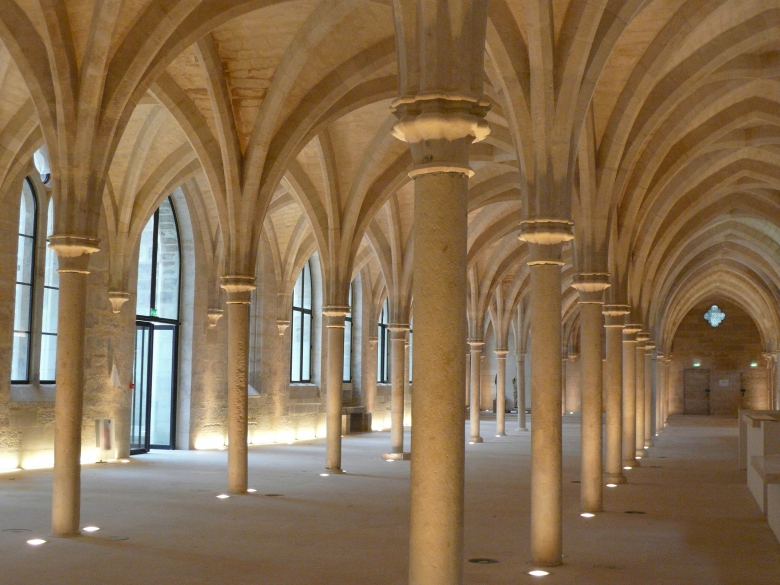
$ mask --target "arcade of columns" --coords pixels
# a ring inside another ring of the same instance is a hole
[[[509,0],[274,3],[196,0],[116,2],[0,0],[0,71],[3,191],[6,202],[30,170],[31,154],[45,144],[50,160],[55,229],[48,244],[58,255],[60,276],[52,531],[64,537],[78,532],[90,258],[108,253],[108,300],[125,315],[133,303],[131,260],[144,222],[172,190],[184,185],[205,242],[203,310],[226,304],[228,491],[239,495],[247,490],[250,326],[260,261],[273,262],[278,304],[270,309],[284,338],[291,286],[302,264],[316,250],[323,274],[323,387],[340,389],[350,282],[359,274],[375,320],[380,298],[390,300],[392,459],[409,459],[403,444],[405,347],[414,307],[410,549],[410,584],[453,585],[463,581],[464,394],[470,380],[470,442],[479,443],[480,370],[489,331],[498,363],[498,434],[527,427],[525,407],[508,424],[503,417],[509,335],[513,333],[520,405],[531,392],[531,562],[542,567],[561,564],[562,395],[565,331],[578,330],[582,396],[582,511],[601,512],[603,484],[626,482],[623,468],[636,466],[676,403],[671,393],[671,348],[677,326],[694,304],[716,295],[741,303],[756,321],[768,355],[780,351],[780,271],[765,251],[780,246],[776,195],[780,186],[780,81],[780,6],[761,0]],[[342,392],[327,391],[326,468],[341,472]],[[525,388],[526,351],[530,358],[530,388]],[[780,408],[776,389],[766,398]]]

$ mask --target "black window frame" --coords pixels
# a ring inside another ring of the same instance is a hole
[[[344,354],[346,356],[349,352],[349,368],[343,368],[342,377],[342,383],[352,383],[352,367],[353,363],[352,356],[352,352],[354,337],[354,332],[352,312],[353,296],[353,283],[350,282],[348,300],[348,305],[350,309],[350,313],[345,316]],[[348,338],[346,331],[348,327],[349,331],[349,336]],[[347,349],[347,339],[349,339],[349,346]],[[344,359],[342,359],[343,364]]]
[[[389,306],[388,299],[386,298],[381,309],[377,325],[378,329],[378,355],[377,382],[385,384],[389,382],[389,365],[388,361],[389,335]]]
[[[312,361],[311,357],[312,353],[313,331],[313,288],[311,264],[311,260],[309,258],[302,268],[296,281],[295,287],[299,279],[302,279],[301,288],[301,301],[300,306],[296,306],[294,291],[292,296],[291,323],[290,322],[291,332],[290,371],[290,383],[312,383]],[[301,333],[299,343],[299,359],[298,370],[300,379],[294,379],[294,369],[292,345],[295,341],[295,328],[296,314],[300,315],[301,327]],[[304,324],[306,319],[308,319],[309,325],[309,369],[307,378],[303,378],[305,328]],[[306,274],[308,271],[309,292],[310,308],[306,309],[304,300],[307,292],[306,283]]]
[[[17,286],[29,286],[30,296],[27,319],[28,331],[13,329],[14,336],[18,333],[27,333],[27,354],[25,379],[14,379],[11,375],[11,384],[29,384],[31,380],[30,376],[32,360],[32,340],[35,299],[35,286],[37,267],[36,262],[37,258],[36,249],[38,241],[38,214],[39,208],[38,195],[30,178],[25,176],[25,181],[32,194],[33,206],[32,222],[33,226],[32,235],[17,233],[17,262],[18,260],[20,238],[29,238],[32,242],[32,251],[30,275],[30,282],[26,283],[15,280],[15,296],[17,292]],[[20,195],[20,214],[21,212],[21,200],[24,196],[24,186]],[[15,327],[16,315],[14,310],[13,320]],[[11,374],[14,368],[11,367]]]

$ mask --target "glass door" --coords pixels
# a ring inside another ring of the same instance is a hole
[[[133,390],[131,408],[131,435],[130,442],[131,454],[146,453],[149,449],[148,416],[148,405],[152,350],[152,336],[153,328],[152,324],[136,322],[136,329],[133,378]]]
[[[177,337],[176,324],[171,324],[136,321],[136,334],[133,397],[131,411],[131,454],[147,453],[150,449],[171,449],[175,448],[176,360],[177,350],[176,343]]]

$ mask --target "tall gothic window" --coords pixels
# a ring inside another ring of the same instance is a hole
[[[299,275],[294,288],[292,303],[292,320],[291,382],[311,382],[311,349],[312,327],[312,301],[311,268],[310,261],[307,261]]]
[[[25,180],[22,187],[19,223],[15,297],[14,330],[12,357],[11,380],[15,383],[29,383],[33,295],[35,260],[37,205],[35,195],[29,180]]]
[[[344,343],[343,360],[343,382],[352,382],[352,373],[351,369],[352,365],[352,356],[353,322],[352,313],[350,313],[345,319]],[[353,302],[352,285],[350,283],[348,303],[351,312]]]
[[[377,349],[378,353],[377,366],[377,381],[381,383],[387,383],[389,366],[388,362],[389,346],[388,323],[388,314],[389,312],[388,301],[386,298],[379,316],[378,327],[378,338]]]
[[[179,309],[180,256],[178,233],[175,216],[170,199],[165,199],[142,231],[139,255],[136,315],[140,316],[174,320],[178,320]]]
[[[59,275],[57,271],[58,263],[56,253],[47,246],[45,254],[45,263],[41,341],[41,349],[39,374],[41,383],[54,383],[56,378],[57,327],[58,315]],[[53,200],[50,200],[47,215],[47,238],[53,234],[54,226],[54,213]]]

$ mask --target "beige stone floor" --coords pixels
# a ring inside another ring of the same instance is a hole
[[[83,523],[102,527],[95,535],[63,540],[48,537],[51,471],[25,471],[0,476],[0,566],[0,584],[147,584],[392,585],[405,583],[408,527],[408,463],[386,463],[378,457],[389,443],[389,432],[347,437],[344,443],[344,463],[349,475],[321,477],[324,449],[323,441],[250,449],[250,479],[258,494],[221,500],[215,497],[224,487],[225,452],[158,452],[134,458],[133,463],[90,466],[84,469]],[[589,521],[578,516],[578,418],[566,417],[564,428],[564,564],[542,580],[528,575],[528,497],[530,436],[511,430],[508,437],[496,439],[492,420],[483,423],[484,444],[467,446],[467,477],[466,558],[489,557],[501,562],[489,565],[466,564],[466,583],[503,585],[539,582],[554,584],[773,585],[780,583],[780,546],[747,491],[744,472],[736,471],[736,421],[703,417],[675,417],[639,469],[630,471],[630,484],[607,491],[604,513]],[[50,538],[48,543],[36,548],[25,543],[32,537]],[[31,531],[22,533],[4,531],[20,527]],[[643,515],[623,513],[628,510],[643,511]]]

